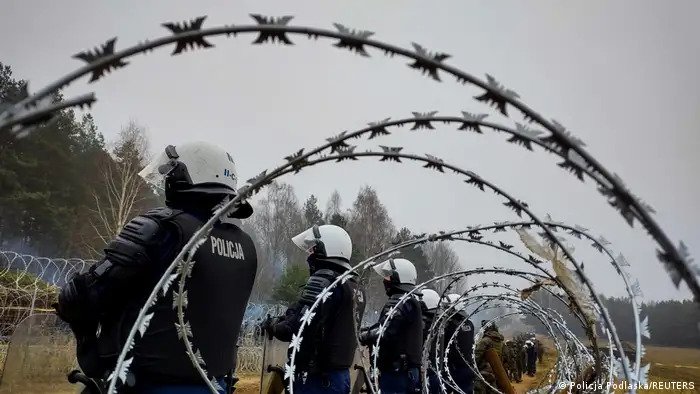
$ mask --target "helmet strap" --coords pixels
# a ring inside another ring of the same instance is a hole
[[[315,255],[320,258],[326,258],[327,254],[325,247],[325,245],[321,239],[321,235],[320,231],[319,226],[315,224],[312,228],[312,232],[314,237],[314,245],[311,249],[312,255]]]
[[[346,263],[347,261],[340,259],[332,258],[328,258],[320,255],[312,254],[307,257],[307,262],[312,274],[319,269],[329,269],[340,274],[341,274],[347,271],[347,268],[342,266],[341,263]]]
[[[397,272],[395,263],[393,258],[390,258],[389,261],[392,272],[390,276],[390,280],[392,284],[397,285],[401,284],[400,280],[398,272]]]

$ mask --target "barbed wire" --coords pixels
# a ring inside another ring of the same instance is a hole
[[[436,116],[436,112],[414,113],[414,119],[391,122],[387,119],[370,123],[370,127],[329,138],[326,143],[307,151],[301,149],[285,158],[286,163],[249,180],[236,197],[218,209],[213,216],[187,243],[165,272],[143,306],[123,348],[109,382],[109,392],[113,393],[125,379],[131,359],[126,359],[137,338],[147,329],[152,313],[150,309],[161,295],[173,289],[178,319],[177,328],[193,365],[214,393],[218,388],[215,380],[207,375],[206,366],[191,341],[192,335],[185,317],[186,301],[185,284],[196,262],[194,253],[221,217],[237,209],[238,204],[257,193],[263,187],[281,176],[297,173],[306,167],[334,161],[338,162],[376,156],[385,162],[411,161],[421,163],[423,167],[443,173],[448,169],[462,177],[463,181],[483,191],[487,188],[506,201],[502,203],[519,216],[525,213],[546,239],[562,251],[595,305],[596,312],[613,345],[622,352],[622,345],[608,312],[581,266],[569,250],[554,233],[558,228],[537,217],[529,205],[471,171],[466,171],[430,154],[422,156],[404,153],[402,147],[380,146],[381,152],[358,152],[347,141],[369,135],[367,140],[387,135],[389,127],[412,123],[412,130],[435,129],[431,122],[461,123],[460,130],[470,130],[478,134],[487,129],[510,134],[509,142],[531,149],[534,144],[564,160],[558,164],[581,180],[592,179],[600,192],[630,225],[638,220],[660,247],[657,255],[675,285],[685,282],[695,297],[696,302],[700,302],[700,269],[691,258],[683,241],[677,248],[651,216],[653,209],[629,191],[617,175],[610,172],[582,148],[586,145],[555,120],[549,121],[519,101],[519,96],[489,75],[484,82],[445,63],[449,55],[430,51],[414,42],[412,51],[371,39],[373,33],[351,29],[335,23],[336,31],[288,25],[292,17],[273,18],[253,14],[256,24],[203,28],[204,16],[181,23],[163,24],[172,34],[152,41],[146,41],[120,51],[115,50],[116,39],[109,40],[99,48],[76,55],[85,65],[0,113],[0,132],[7,131],[18,138],[25,137],[38,125],[61,108],[90,105],[96,101],[92,93],[54,104],[51,95],[84,75],[91,74],[90,82],[95,82],[111,71],[128,66],[125,59],[167,45],[175,44],[172,56],[189,49],[208,48],[214,46],[206,38],[218,35],[235,36],[248,33],[257,34],[254,44],[272,43],[293,44],[289,35],[303,35],[316,39],[323,37],[337,40],[334,45],[368,57],[367,48],[373,47],[392,57],[400,56],[411,60],[409,66],[438,81],[441,74],[454,76],[459,83],[472,85],[484,90],[475,100],[489,104],[507,118],[509,109],[517,109],[529,124],[535,124],[539,130],[517,123],[515,129],[484,122],[485,116],[464,112],[461,118]],[[293,392],[294,362],[304,332],[319,305],[325,302],[331,291],[351,275],[373,266],[374,260],[400,248],[396,246],[374,256],[342,275],[324,290],[302,320],[302,325],[290,344],[291,356],[284,370],[289,382],[289,391]],[[639,352],[633,367],[624,356],[615,368],[629,381],[641,380],[645,374],[639,364]],[[628,292],[637,295],[638,282],[631,282],[622,262],[612,257],[608,250],[601,247],[611,259]],[[645,319],[639,322],[637,303],[633,301],[637,330],[637,353],[642,349],[640,336],[649,337]],[[582,316],[587,326],[591,323],[575,297],[571,297],[572,308]],[[513,269],[493,268],[490,273],[513,275]],[[600,379],[600,356],[594,352],[596,370]],[[507,247],[498,244],[497,249],[506,252]],[[557,283],[565,293],[569,290],[561,283]],[[590,340],[597,349],[594,335]]]
[[[68,259],[40,257],[0,249],[0,337],[7,342],[12,342],[12,336],[24,320],[37,314],[54,314],[53,304],[57,301],[58,291],[70,278],[74,273],[85,272],[97,260],[72,258]],[[286,306],[279,304],[249,302],[246,308],[241,326],[236,370],[243,372],[260,372],[262,364],[262,338],[258,325],[268,316],[278,316],[284,312]],[[44,334],[51,337],[64,335],[65,327],[58,327],[55,319],[44,318],[36,321],[35,326],[45,326]],[[74,343],[66,343],[65,350],[67,354],[74,354]],[[7,358],[2,357],[1,371]],[[2,348],[4,353],[10,352],[9,348]],[[49,338],[46,343],[56,343]],[[26,333],[19,333],[22,338]]]
[[[115,51],[116,37],[93,50],[79,53],[75,57],[84,61],[86,65],[51,84],[0,113],[0,130],[10,130],[14,134],[27,134],[27,128],[35,126],[55,113],[58,109],[51,99],[54,93],[85,75],[91,74],[90,82],[96,82],[112,71],[129,65],[124,59],[171,44],[177,44],[171,55],[177,55],[184,51],[213,47],[205,38],[212,36],[236,37],[241,34],[251,33],[259,34],[253,44],[274,43],[293,44],[288,35],[305,35],[316,40],[321,37],[339,40],[333,45],[364,56],[370,56],[365,47],[378,48],[389,57],[402,56],[414,62],[408,65],[437,81],[441,81],[438,71],[454,76],[458,83],[472,85],[485,90],[482,95],[475,97],[477,101],[488,103],[497,109],[502,115],[509,116],[508,107],[517,109],[528,123],[537,123],[552,135],[539,138],[540,132],[529,130],[521,134],[534,137],[562,155],[565,161],[562,166],[575,172],[578,177],[581,171],[591,169],[602,178],[596,179],[600,191],[623,216],[630,226],[636,218],[659,243],[663,251],[659,252],[658,257],[668,270],[676,284],[684,280],[700,302],[700,285],[697,280],[700,270],[692,261],[682,241],[677,249],[651,217],[654,210],[626,189],[618,175],[612,174],[584,150],[585,143],[576,137],[557,121],[549,121],[519,101],[520,96],[512,90],[508,89],[489,74],[484,81],[444,63],[450,54],[431,52],[414,42],[412,51],[371,39],[372,32],[347,28],[341,24],[334,24],[336,31],[307,27],[288,26],[293,16],[277,18],[254,14],[255,25],[234,25],[205,29],[203,26],[206,16],[179,23],[167,23],[163,24],[172,34],[155,40],[142,42],[119,52]],[[96,100],[93,93],[63,102],[63,107],[92,105]],[[434,113],[418,114],[424,117],[431,117]],[[522,144],[520,137],[510,142]],[[476,115],[475,120],[482,120],[481,115]]]
[[[6,337],[11,335],[17,325],[31,314],[53,311],[52,304],[56,302],[58,289],[65,284],[73,273],[85,271],[90,265],[94,264],[94,260],[54,258],[47,258],[18,253],[13,251],[0,250],[0,336]]]

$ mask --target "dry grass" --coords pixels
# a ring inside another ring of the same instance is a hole
[[[8,345],[5,343],[1,343],[0,346],[0,371],[3,366],[4,368],[7,351],[7,349]]]
[[[700,393],[700,349],[663,347],[648,346],[642,365],[651,364],[648,382],[688,382],[688,389],[677,389],[667,388],[659,389],[637,390],[641,394],[681,394]],[[546,379],[546,373],[555,365],[557,355],[553,353],[553,345],[545,340],[547,351],[543,360],[544,364],[538,364],[536,377],[523,376],[523,383],[514,384],[517,393],[524,393],[535,388]],[[626,390],[618,389],[615,393],[624,393]],[[694,388],[689,388],[692,381]]]
[[[648,382],[690,382],[694,383],[694,389],[662,389],[639,390],[639,393],[658,394],[662,393],[671,394],[677,394],[696,393],[700,392],[700,349],[663,347],[649,346],[646,354],[644,358],[645,363],[651,363],[651,367]]]
[[[33,394],[44,393],[65,394],[77,392],[77,387],[66,382],[65,374],[73,368],[72,349],[67,349],[64,344],[53,343],[27,346],[24,354],[20,353],[21,357],[12,355],[9,359],[0,387],[0,393],[20,393]],[[649,346],[643,364],[651,363],[649,382],[694,382],[695,389],[677,390],[639,390],[639,394],[684,394],[700,392],[700,349],[689,349]],[[552,344],[544,340],[547,351],[542,364],[538,364],[536,377],[523,376],[523,383],[513,385],[518,393],[524,393],[538,386],[546,379],[546,375],[555,364],[556,358]],[[241,374],[235,393],[246,394],[258,393],[260,375],[256,373]],[[0,346],[0,361],[6,356],[7,346]],[[30,368],[40,364],[42,368]]]

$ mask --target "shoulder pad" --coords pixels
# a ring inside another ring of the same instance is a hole
[[[393,307],[398,304],[399,300],[405,295],[403,294],[392,294],[394,295],[390,296],[388,300],[386,305],[388,309]],[[405,300],[403,304],[402,305],[409,301],[410,297],[409,296],[409,300]]]
[[[395,305],[398,301],[404,294],[392,294],[389,298],[387,303],[390,303]]]
[[[315,272],[312,276],[313,277],[315,276],[329,279],[334,280],[339,276],[339,274],[332,270],[328,269],[320,269]]]
[[[125,225],[115,239],[110,242],[105,250],[108,259],[114,264],[125,265],[141,264],[150,262],[150,258],[147,252],[148,247],[157,244],[161,238],[160,235],[161,226],[158,220],[148,216],[137,216]]]
[[[160,207],[158,208],[152,209],[148,211],[144,214],[142,216],[150,217],[159,220],[164,220],[174,216],[180,212],[167,207]]]
[[[414,296],[412,296],[410,301],[415,309],[418,311],[422,311],[422,302],[418,297]]]
[[[332,283],[332,279],[324,275],[318,275],[322,271],[327,271],[334,272],[329,270],[320,270],[313,274],[315,275],[310,276],[307,282],[302,291],[301,298],[300,302],[305,305],[312,305],[316,300],[316,299],[321,292]]]
[[[137,216],[125,225],[117,236],[117,238],[122,238],[141,244],[149,244],[154,241],[161,227],[159,221],[149,216]]]

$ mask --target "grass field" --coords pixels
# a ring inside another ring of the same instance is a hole
[[[651,364],[649,379],[650,382],[693,382],[696,389],[678,390],[639,390],[640,393],[648,393],[652,394],[661,393],[677,394],[694,393],[700,392],[700,349],[662,347],[648,346],[644,361]]]
[[[681,382],[694,383],[694,389],[659,389],[637,390],[641,394],[681,394],[700,393],[700,349],[648,346],[642,365],[651,364],[648,382]],[[537,365],[537,373],[535,377],[523,376],[523,382],[513,385],[517,393],[524,393],[539,386],[544,381],[549,370],[554,367],[556,356],[552,350],[553,346],[545,340],[548,350],[541,364]],[[616,390],[616,393],[623,393],[625,390]]]

